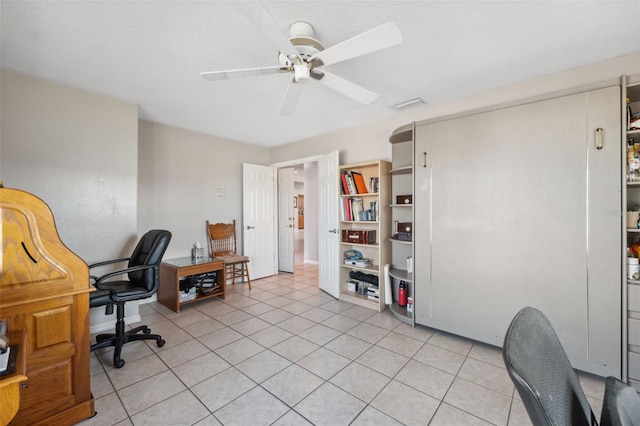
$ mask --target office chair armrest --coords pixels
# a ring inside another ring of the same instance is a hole
[[[106,265],[128,261],[131,259],[129,258],[119,258],[121,259],[116,259],[100,262],[89,265],[89,269],[93,269],[92,268]]]
[[[159,274],[158,265],[140,265],[131,267],[121,270],[108,273],[100,277],[91,276],[90,278],[94,279],[94,286],[99,289],[109,291],[112,299],[117,302],[127,302],[125,301],[140,299],[140,294],[133,296],[118,296],[116,290],[107,286],[101,286],[102,282],[107,283],[106,279],[132,272],[145,270],[151,268],[155,269],[154,273]],[[148,292],[149,297],[157,291],[158,281],[156,278],[154,288]]]

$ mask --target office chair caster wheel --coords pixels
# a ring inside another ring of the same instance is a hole
[[[143,330],[143,334],[150,334],[151,332],[151,331],[148,327],[144,329]]]
[[[117,368],[121,368],[125,365],[125,361],[123,359],[119,359],[116,361],[114,361],[114,366]]]
[[[163,347],[165,345],[166,341],[163,339],[161,339],[157,341],[157,346],[159,347]]]

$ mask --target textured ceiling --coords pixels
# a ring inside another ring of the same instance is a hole
[[[362,105],[313,81],[305,84],[295,115],[282,117],[277,114],[291,75],[283,74],[213,82],[202,79],[199,72],[278,65],[276,49],[236,9],[231,1],[2,1],[0,5],[1,31],[1,63],[3,67],[139,104],[139,118],[269,147],[360,124],[398,112],[391,105],[419,95],[431,105],[556,73],[640,51],[640,8],[637,1],[620,2],[556,1],[263,1],[285,34],[293,21],[307,21],[315,27],[315,36],[326,48],[388,21],[396,23],[404,37],[401,45],[326,67],[330,71],[380,95],[372,104]]]

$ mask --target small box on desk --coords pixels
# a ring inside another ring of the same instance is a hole
[[[376,240],[376,230],[342,230],[342,242],[350,243],[363,244],[375,244]]]

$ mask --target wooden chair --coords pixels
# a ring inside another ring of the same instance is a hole
[[[220,258],[225,262],[225,279],[227,283],[231,279],[231,284],[235,283],[236,279],[246,279],[251,290],[251,284],[248,266],[249,258],[237,253],[236,232],[236,228],[235,219],[233,222],[228,224],[220,223],[211,224],[207,220],[207,232],[209,244],[209,250],[211,257]]]

